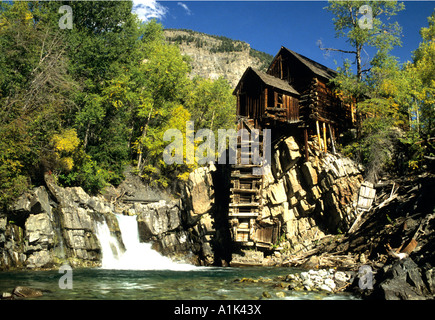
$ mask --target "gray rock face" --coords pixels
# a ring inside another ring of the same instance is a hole
[[[215,196],[214,193],[212,174],[216,169],[214,165],[209,166],[199,168],[190,173],[189,177],[184,190],[184,196],[183,194],[185,208],[188,214],[187,217],[189,224],[195,224],[202,215],[210,212],[213,208]]]
[[[0,245],[0,268],[4,269],[11,268],[52,268],[67,261],[74,267],[83,266],[99,266],[101,259],[101,252],[100,245],[96,236],[96,222],[104,218],[115,235],[119,235],[120,231],[116,219],[108,202],[101,197],[92,197],[85,193],[82,188],[61,188],[47,178],[51,196],[45,187],[37,187],[21,196],[7,215],[0,215]]]
[[[90,197],[81,187],[69,188],[61,188],[51,183],[50,188],[55,197],[59,201],[59,205],[56,211],[58,218],[61,235],[64,240],[64,247],[66,256],[70,263],[73,267],[86,266],[86,267],[99,266],[101,262],[101,246],[96,235],[96,222],[103,219],[107,221],[110,228],[114,235],[119,236],[120,234],[119,227],[116,220],[109,203],[102,197]]]
[[[198,169],[192,173],[187,184],[187,195],[186,200],[189,210],[185,210],[182,202],[178,200],[170,201],[163,200],[159,202],[146,204],[135,202],[124,203],[120,202],[115,206],[113,201],[102,196],[89,196],[81,187],[67,188],[58,187],[47,175],[49,191],[42,187],[35,188],[18,199],[8,214],[0,214],[0,269],[19,268],[41,269],[53,268],[67,262],[73,267],[95,267],[101,264],[101,245],[97,236],[97,223],[105,221],[112,235],[118,238],[118,243],[123,247],[121,234],[115,212],[128,214],[137,216],[140,239],[143,242],[152,242],[155,249],[164,255],[195,264],[213,264],[213,250],[210,243],[213,233],[213,219],[210,214],[213,208],[214,196],[210,167]]]
[[[430,294],[430,284],[428,289],[423,279],[420,268],[417,265],[410,257],[401,260],[397,260],[386,273],[386,279],[380,285],[381,290],[386,300],[422,300],[427,299]]]
[[[159,201],[161,202],[135,206],[135,210],[137,214],[137,219],[140,232],[140,240],[143,242],[149,241],[153,236],[157,236],[175,230],[181,226],[181,213],[179,201],[174,201],[166,203],[166,201]]]
[[[47,248],[48,246],[53,244],[53,239],[54,234],[49,215],[44,212],[39,214],[29,216],[25,223],[26,237],[29,244],[29,247],[37,245]],[[34,249],[33,247],[28,249]]]

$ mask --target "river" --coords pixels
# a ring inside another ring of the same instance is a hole
[[[356,299],[348,293],[330,294],[317,292],[295,291],[280,289],[274,286],[277,282],[276,277],[302,271],[297,269],[287,268],[259,267],[239,268],[199,267],[187,264],[176,263],[153,250],[150,243],[143,243],[139,241],[137,221],[135,217],[117,215],[122,238],[126,251],[121,250],[117,239],[111,235],[106,223],[98,224],[97,233],[102,249],[102,268],[71,269],[70,273],[59,272],[55,270],[49,271],[28,271],[0,272],[0,292],[11,292],[15,286],[26,286],[42,290],[44,294],[37,299],[47,299],[68,300],[75,299],[98,300],[135,300],[139,299],[150,300],[254,300],[263,298],[263,292],[267,291],[270,295],[270,299]],[[262,278],[267,280],[255,282],[239,282],[243,278],[258,279]],[[65,286],[66,282],[73,285],[71,289]],[[65,276],[70,277],[67,282]]]
[[[276,281],[251,283],[237,281],[237,279],[246,278],[258,279],[259,277],[272,279],[277,276],[284,276],[292,272],[298,272],[298,270],[287,268],[226,268],[202,267],[195,270],[185,271],[161,270],[111,270],[98,268],[76,269],[72,270],[72,289],[60,289],[59,282],[63,274],[56,271],[30,271],[0,272],[0,292],[9,292],[18,285],[41,289],[44,296],[35,299],[73,300],[77,299],[96,300],[136,300],[140,299],[149,300],[252,300],[261,299],[265,290],[271,295],[271,299],[309,300],[328,299],[357,299],[348,293],[328,294],[316,292],[300,292],[275,288]],[[277,297],[276,292],[284,292],[285,297]]]

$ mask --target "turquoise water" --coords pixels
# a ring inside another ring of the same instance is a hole
[[[262,299],[262,292],[267,291],[273,299],[302,299],[307,300],[330,299],[356,299],[351,295],[346,293],[338,294],[326,294],[315,292],[298,292],[275,288],[273,284],[278,281],[250,283],[234,281],[243,277],[257,279],[261,277],[265,279],[273,279],[278,276],[284,276],[299,270],[287,268],[220,268],[204,267],[189,271],[151,270],[120,270],[90,269],[73,269],[72,274],[73,289],[60,289],[58,280],[64,275],[55,271],[30,271],[0,272],[0,292],[10,292],[16,286],[26,286],[43,290],[43,296],[36,299],[57,300],[74,300],[78,299],[95,300],[105,300],[109,299],[122,300],[251,300]],[[279,297],[275,294],[281,291],[285,293],[285,297]]]

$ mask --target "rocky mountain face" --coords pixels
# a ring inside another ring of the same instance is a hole
[[[204,78],[215,79],[221,76],[228,80],[232,87],[234,88],[245,71],[248,66],[261,70],[266,70],[273,57],[265,53],[252,49],[248,43],[230,39],[223,37],[214,36],[188,30],[180,30],[168,29],[164,31],[166,39],[169,43],[177,44],[184,55],[190,57],[190,63],[192,67],[191,76],[200,76]]]

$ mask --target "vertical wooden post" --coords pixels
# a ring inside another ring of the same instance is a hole
[[[319,146],[319,150],[320,152],[322,148],[320,135],[319,122],[320,121],[316,120],[316,126],[318,141]]]
[[[333,154],[336,154],[335,144],[334,140],[334,136],[331,128],[331,126],[328,122],[328,127],[331,141],[332,149]]]
[[[265,112],[267,107],[268,107],[268,88],[265,88],[264,91],[264,110],[263,108],[262,113],[264,113]]]
[[[236,114],[239,115],[240,115],[240,95],[241,94],[237,93],[237,101]]]
[[[323,133],[324,147],[324,151],[326,154],[327,150],[327,146],[326,133],[326,125],[324,121],[323,123]]]
[[[307,128],[304,128],[304,136],[305,152],[305,160],[307,163],[309,159],[308,146],[308,133]]]

